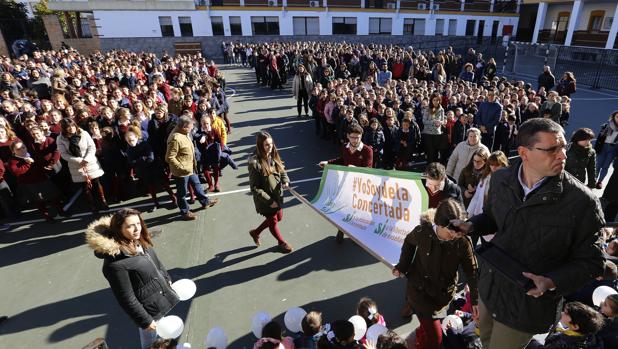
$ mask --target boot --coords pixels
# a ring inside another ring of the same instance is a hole
[[[211,170],[205,169],[204,171],[204,175],[208,184],[207,192],[212,192],[214,188],[213,183],[212,175],[210,171]]]
[[[219,179],[221,171],[219,166],[213,166],[214,184],[214,192],[220,192],[219,183]]]
[[[101,204],[101,208],[104,210],[109,210],[109,207],[106,200],[105,195],[103,188],[101,184],[97,182],[97,184],[98,198]]]

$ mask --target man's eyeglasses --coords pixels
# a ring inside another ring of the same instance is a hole
[[[529,149],[533,150],[537,150],[545,152],[550,155],[556,155],[560,152],[565,150],[567,146],[566,144],[560,144],[555,146],[547,148],[531,147],[526,147]]]

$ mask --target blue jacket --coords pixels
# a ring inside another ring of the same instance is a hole
[[[487,129],[488,133],[493,134],[494,132],[494,128],[498,123],[503,109],[501,104],[497,102],[490,103],[486,101],[480,104],[479,109],[474,119],[474,123],[479,126],[484,125]]]

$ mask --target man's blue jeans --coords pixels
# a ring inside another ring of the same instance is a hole
[[[197,175],[192,173],[191,175],[182,177],[173,177],[176,185],[176,195],[178,204],[181,214],[186,215],[189,211],[189,207],[186,198],[189,183],[193,184],[198,201],[204,206],[208,205],[210,201],[204,192],[201,184]]]

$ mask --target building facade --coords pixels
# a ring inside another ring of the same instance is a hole
[[[618,48],[618,43],[616,39],[618,32],[618,21],[614,20],[618,12],[618,0],[582,0],[568,1],[546,0],[525,0],[521,7],[520,30],[517,40],[524,41],[530,41],[534,43],[550,43],[571,46],[588,46],[605,48],[609,49]]]
[[[175,45],[192,42],[201,44],[205,48],[219,46],[222,41],[319,40],[376,41],[388,43],[409,43],[421,40],[432,40],[443,37],[491,37],[502,42],[504,36],[510,37],[516,33],[519,21],[519,4],[517,0],[434,0],[428,1],[380,0],[166,0],[49,0],[49,9],[70,12],[79,12],[80,24],[89,23],[96,28],[96,37],[102,49],[173,50]]]

